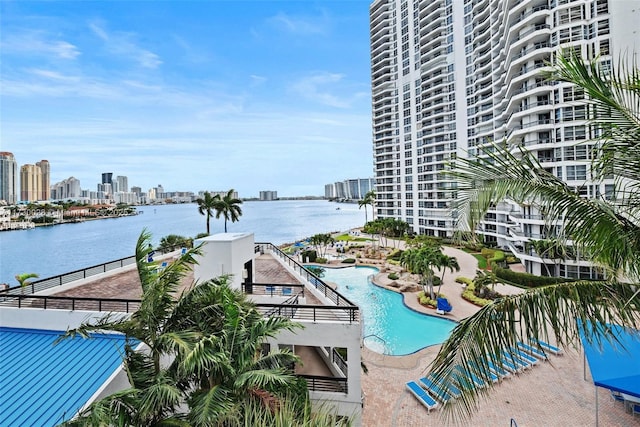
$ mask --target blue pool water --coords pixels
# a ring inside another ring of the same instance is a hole
[[[337,269],[326,268],[323,280],[336,283],[341,294],[360,307],[364,323],[364,329],[363,334],[365,345],[369,348],[380,353],[394,355],[405,355],[413,353],[428,346],[445,342],[456,323],[446,319],[419,313],[408,308],[403,302],[403,296],[396,292],[390,291],[370,283],[368,278],[378,272],[378,268],[357,266]]]

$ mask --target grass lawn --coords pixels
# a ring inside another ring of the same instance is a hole
[[[369,241],[374,241],[374,239],[363,237],[355,237],[349,234],[343,234],[338,236],[334,239],[337,241],[356,241],[360,242]]]
[[[485,257],[478,253],[471,253],[478,261],[478,268],[483,269],[483,270],[487,268],[487,260]]]

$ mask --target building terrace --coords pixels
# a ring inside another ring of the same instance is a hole
[[[205,239],[203,247],[222,245],[225,251],[229,243],[244,269],[231,268],[234,286],[240,288],[256,303],[257,309],[266,315],[288,316],[303,327],[294,331],[285,331],[264,345],[264,349],[288,347],[302,359],[295,367],[296,374],[308,379],[311,400],[317,404],[328,402],[342,415],[353,416],[358,425],[361,416],[362,394],[360,383],[361,337],[362,328],[358,308],[321,280],[310,274],[299,264],[269,243],[253,244],[253,235],[242,234],[229,239],[220,235]],[[3,293],[0,309],[2,313],[0,326],[60,330],[74,327],[90,318],[97,318],[106,312],[131,313],[138,308],[142,290],[133,257],[65,275],[34,282],[24,289],[13,288]],[[196,268],[185,277],[179,288],[180,293],[194,284],[220,274],[206,276],[208,264],[214,265],[210,257],[217,254],[205,251]],[[179,257],[179,251],[157,257],[159,265]],[[250,253],[235,250],[244,245],[250,240]],[[94,396],[90,401],[108,394],[103,390],[102,394]],[[52,316],[62,318],[54,322],[49,322]],[[227,268],[238,260],[228,260]]]

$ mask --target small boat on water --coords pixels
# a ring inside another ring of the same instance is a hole
[[[341,208],[340,207],[336,207],[336,210],[340,210]]]

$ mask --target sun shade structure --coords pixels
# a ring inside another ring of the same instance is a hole
[[[121,365],[125,341],[124,336],[113,334],[94,334],[92,339],[77,338],[65,340],[54,346],[54,341],[64,332],[41,330],[0,327],[0,352],[3,362],[3,367],[0,371],[0,426],[53,426],[72,418],[77,412]]]
[[[581,339],[594,383],[596,386],[623,393],[640,398],[640,331],[626,328],[618,325],[609,324],[605,325],[598,325],[598,328],[610,328],[619,341],[618,343],[611,343],[604,340],[600,343],[595,342],[589,343],[585,338],[584,333],[581,329]]]

